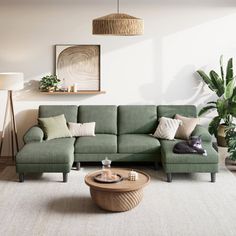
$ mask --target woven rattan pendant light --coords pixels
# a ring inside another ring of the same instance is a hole
[[[125,36],[129,36],[142,35],[143,33],[144,27],[144,23],[142,19],[131,16],[127,14],[121,13],[119,11],[119,0],[117,0],[117,13],[113,13],[102,17],[97,18],[93,20],[93,34],[96,35],[110,35]]]

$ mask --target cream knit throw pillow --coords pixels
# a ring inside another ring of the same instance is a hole
[[[155,137],[163,139],[172,140],[173,140],[178,129],[182,122],[181,121],[177,119],[173,119],[164,117],[162,117],[159,119],[159,123],[157,128],[154,134]]]
[[[73,137],[88,136],[95,136],[95,122],[85,123],[71,123],[69,122],[68,124],[70,132],[71,133]]]

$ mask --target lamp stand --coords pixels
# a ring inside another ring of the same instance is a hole
[[[15,119],[14,109],[13,104],[12,92],[10,89],[7,94],[7,100],[5,114],[4,120],[2,133],[0,147],[0,156],[2,156],[2,152],[5,135],[5,131],[7,120],[8,112],[10,107],[10,123],[11,131],[10,129],[11,143],[11,147],[12,157],[14,161],[15,153],[15,145],[16,147],[16,152],[20,151],[19,150],[19,147],[17,135],[17,131]]]

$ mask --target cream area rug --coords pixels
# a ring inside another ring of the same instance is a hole
[[[174,175],[172,184],[164,181],[166,175],[161,171],[156,171],[146,168],[141,169],[151,175],[151,182],[144,190],[144,197],[140,205],[130,211],[121,213],[111,213],[101,210],[94,205],[90,197],[89,189],[84,182],[84,176],[90,171],[95,170],[95,168],[87,167],[79,171],[72,170],[69,175],[69,183],[61,183],[62,175],[55,173],[32,176],[26,176],[26,181],[19,184],[14,167],[9,167],[4,170],[0,176],[0,235],[5,236],[12,236],[16,235],[27,236],[32,236],[36,235],[43,236],[73,235],[86,236],[123,236],[127,235],[138,236],[236,236],[236,179],[226,168],[221,168],[220,172],[217,176],[217,183],[210,183],[210,174],[194,174]]]

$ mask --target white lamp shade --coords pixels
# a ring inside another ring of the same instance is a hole
[[[19,72],[15,73],[0,73],[0,90],[19,90],[24,88],[24,77],[23,73],[18,73]]]

